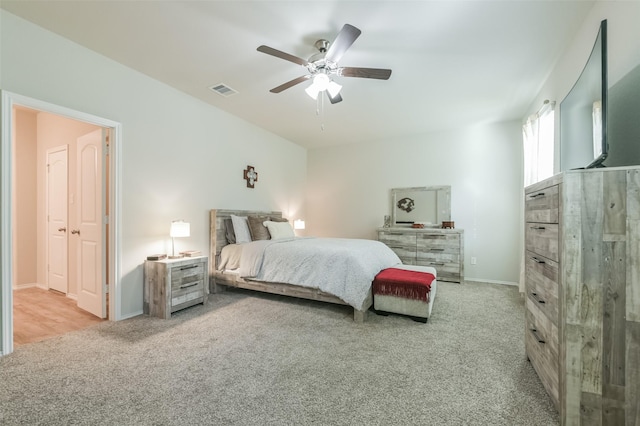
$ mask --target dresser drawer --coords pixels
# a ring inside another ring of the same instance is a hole
[[[525,222],[554,223],[559,223],[559,185],[555,185],[541,190],[526,194],[525,199]]]
[[[416,234],[409,232],[380,231],[379,230],[378,237],[379,241],[383,242],[391,247],[413,247],[415,252],[416,240]]]
[[[526,250],[537,254],[557,262],[559,261],[559,228],[558,224],[542,223],[526,223],[525,232]]]
[[[460,234],[423,234],[417,236],[417,244],[418,250],[445,251],[452,253],[459,253],[460,249]]]
[[[526,283],[525,289],[527,295],[550,320],[556,327],[558,324],[558,263],[540,256],[528,251],[525,253]]]
[[[559,399],[559,376],[558,337],[557,328],[538,308],[537,304],[529,298],[526,299],[527,309],[525,316],[525,322],[526,326],[525,335],[525,345],[526,353],[534,368],[538,374],[545,388],[557,407]]]
[[[437,272],[437,280],[440,281],[458,282],[458,283],[462,281],[461,272],[461,267],[459,263],[446,262],[442,261],[433,261],[422,259],[418,259],[415,265],[423,266],[427,266],[435,268]]]

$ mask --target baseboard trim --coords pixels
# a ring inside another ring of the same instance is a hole
[[[30,283],[26,284],[20,284],[16,286],[13,286],[13,290],[20,290],[28,288],[36,287],[40,286],[36,283]]]
[[[518,286],[520,285],[516,282],[512,282],[506,281],[495,280],[476,278],[469,278],[465,277],[465,281],[469,281],[473,282],[484,283],[496,284],[514,286]]]
[[[127,319],[142,315],[145,313],[141,310],[130,314],[124,315],[122,315],[118,321]]]

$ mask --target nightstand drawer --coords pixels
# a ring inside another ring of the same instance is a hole
[[[172,290],[171,298],[172,312],[180,309],[190,305],[185,305],[195,300],[200,299],[204,296],[204,281],[200,279],[196,281],[184,284],[176,289]]]
[[[171,273],[172,287],[180,286],[182,284],[189,281],[192,281],[194,277],[202,278],[204,274],[204,263],[198,263],[196,264],[187,265],[176,267],[171,269]]]

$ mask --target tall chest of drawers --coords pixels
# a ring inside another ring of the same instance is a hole
[[[462,229],[422,228],[418,229],[410,228],[378,228],[378,240],[390,247],[398,256],[404,264],[435,267],[438,281],[447,281],[460,283],[464,281],[464,234]]]
[[[166,319],[170,318],[173,312],[201,303],[206,303],[209,294],[208,273],[208,258],[204,256],[190,258],[186,257],[179,259],[168,259],[156,261],[145,261],[144,270],[145,277],[143,310],[145,314]]]
[[[526,308],[525,319],[525,348],[528,357],[557,408],[559,400],[559,372],[558,319],[559,269],[560,225],[559,219],[560,209],[561,184],[549,181],[549,185],[526,193],[525,204],[525,301]]]
[[[568,171],[525,188],[525,325],[525,347],[527,356],[559,411],[562,425],[586,425],[615,426],[640,425],[640,167]]]

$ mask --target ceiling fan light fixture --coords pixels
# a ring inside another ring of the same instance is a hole
[[[324,73],[319,73],[314,76],[313,81],[313,85],[317,87],[318,91],[322,91],[326,90],[331,81],[329,77]]]
[[[341,85],[333,81],[330,81],[327,87],[327,90],[331,98],[334,98],[339,94],[342,87]]]
[[[310,86],[305,89],[305,91],[312,99],[317,100],[318,95],[320,91],[315,84],[316,83],[312,83]]]

